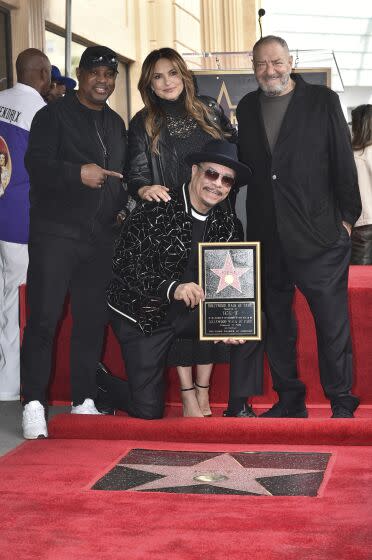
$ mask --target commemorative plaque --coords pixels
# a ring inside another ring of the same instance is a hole
[[[222,340],[226,338],[232,338],[246,340],[261,340],[261,306],[260,283],[260,242],[221,242],[219,243],[199,243],[199,283],[204,290],[205,300],[199,305],[200,333],[200,340]]]

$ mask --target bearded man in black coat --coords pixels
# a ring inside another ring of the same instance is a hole
[[[269,417],[306,417],[305,388],[297,373],[296,358],[296,325],[292,312],[292,305],[295,287],[299,288],[307,299],[316,324],[320,377],[325,395],[330,401],[334,417],[351,417],[360,400],[352,394],[352,356],[347,297],[348,271],[350,256],[350,232],[361,211],[361,204],[349,133],[337,94],[324,86],[306,84],[298,74],[291,73],[292,61],[286,42],[281,37],[269,36],[259,40],[253,48],[253,66],[259,89],[246,95],[237,106],[240,158],[254,167],[254,174],[248,187],[247,204],[247,239],[262,241],[264,268],[263,273],[265,308],[268,323],[267,350],[274,386],[280,400],[262,416]]]

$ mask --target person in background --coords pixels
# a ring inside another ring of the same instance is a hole
[[[76,92],[44,107],[33,119],[25,161],[30,177],[30,232],[29,253],[30,261],[27,280],[30,315],[25,329],[21,357],[21,374],[24,409],[22,425],[25,439],[34,439],[48,436],[45,414],[54,334],[67,291],[70,292],[73,324],[70,353],[72,405],[72,414],[99,414],[94,404],[96,393],[96,368],[102,348],[104,328],[108,318],[105,291],[111,276],[111,264],[117,214],[126,204],[127,194],[122,181],[126,163],[127,141],[125,125],[121,117],[110,108],[106,102],[115,89],[118,61],[115,53],[106,46],[87,47],[82,54],[77,72],[79,86]]]
[[[50,89],[47,96],[47,103],[53,102],[59,99],[65,95],[67,90],[74,90],[77,84],[75,80],[69,77],[62,76],[60,71],[57,66],[52,65],[51,74],[51,82]]]
[[[253,67],[259,88],[243,97],[237,108],[240,160],[253,165],[254,173],[248,186],[247,201],[247,239],[261,241],[263,246],[263,295],[268,325],[266,345],[274,388],[280,398],[270,410],[263,413],[263,417],[307,417],[308,413],[305,404],[305,386],[298,376],[296,356],[296,322],[291,309],[296,286],[304,294],[313,315],[316,327],[320,377],[324,393],[331,405],[333,418],[352,418],[359,403],[358,397],[352,394],[352,350],[348,309],[348,277],[351,249],[350,232],[361,211],[361,203],[349,132],[337,94],[327,87],[306,83],[299,74],[292,73],[292,59],[286,42],[281,37],[269,36],[260,39],[253,47]]]
[[[372,104],[365,104],[357,107],[352,112],[352,144],[358,176],[358,180],[362,203],[362,211],[361,215],[353,228],[351,237],[352,245],[351,264],[360,265],[372,265]]]
[[[113,261],[113,277],[107,290],[108,302],[111,312],[111,323],[122,350],[128,381],[120,379],[103,370],[98,373],[98,399],[135,417],[146,419],[162,418],[164,410],[164,371],[168,352],[173,340],[179,335],[199,339],[199,317],[198,306],[204,299],[203,289],[197,284],[198,242],[203,239],[207,242],[241,241],[242,228],[234,213],[223,204],[232,189],[241,187],[250,176],[251,168],[239,162],[235,145],[223,140],[212,140],[201,150],[187,154],[185,163],[191,167],[191,180],[180,188],[167,191],[172,199],[165,201],[141,201],[124,223],[115,250]],[[256,416],[246,399],[262,392],[263,362],[263,342],[227,339],[226,343],[231,344],[230,361],[230,386],[228,407],[223,416],[244,418]]]
[[[144,201],[166,202],[170,200],[169,189],[175,189],[190,181],[192,169],[183,161],[189,153],[202,150],[206,143],[213,139],[225,138],[231,142],[236,142],[238,135],[221,108],[214,99],[204,96],[197,96],[195,90],[195,79],[182,57],[173,48],[164,48],[150,52],[144,61],[138,85],[145,107],[134,116],[129,126],[129,166],[128,187],[131,194]],[[202,417],[211,415],[209,403],[209,384],[213,363],[228,362],[228,350],[225,346],[196,340],[181,339],[174,342],[168,357],[168,366],[177,366],[180,383],[184,416]],[[196,378],[193,384],[192,365],[196,365]]]
[[[28,263],[29,215],[29,179],[24,163],[24,157],[28,145],[31,123],[35,113],[45,105],[44,97],[49,89],[51,67],[48,57],[38,49],[27,49],[19,54],[16,61],[17,85],[0,93],[0,266],[0,400],[18,400],[20,396],[20,351],[19,328],[19,301],[18,294],[19,286],[25,283]]]

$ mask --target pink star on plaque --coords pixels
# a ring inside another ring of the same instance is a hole
[[[220,279],[218,287],[216,293],[218,293],[225,288],[230,286],[233,287],[240,292],[242,292],[239,278],[250,268],[246,267],[234,267],[231,256],[228,250],[225,262],[223,268],[219,269],[211,269],[211,273],[212,272],[217,275]]]

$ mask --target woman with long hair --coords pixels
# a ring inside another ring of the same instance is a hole
[[[366,265],[372,265],[372,105],[366,104],[356,107],[352,112],[352,144],[358,175],[358,180],[362,203],[362,212],[352,231],[352,247],[351,264]]]
[[[143,200],[157,202],[170,200],[169,190],[180,188],[191,179],[191,168],[184,163],[184,159],[188,154],[202,149],[206,143],[213,139],[225,138],[235,143],[237,139],[237,133],[214,98],[197,95],[194,77],[179,53],[170,47],[151,51],[143,63],[138,86],[145,107],[135,115],[129,125],[129,164],[128,185],[130,194]],[[228,361],[228,351],[224,345],[188,340],[177,340],[171,349],[168,360],[168,365],[177,366],[180,383],[184,416],[200,417],[211,415],[209,403],[209,382],[213,364]],[[194,384],[192,373],[192,365],[196,365],[196,378]]]

